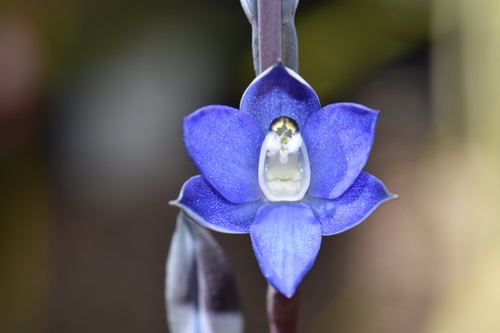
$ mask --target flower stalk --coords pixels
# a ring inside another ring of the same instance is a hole
[[[277,62],[283,59],[281,24],[281,0],[257,0],[257,11],[258,33],[259,74]]]
[[[299,304],[299,291],[296,292],[293,297],[289,298],[282,294],[269,284],[267,292],[267,310],[270,327],[270,333],[293,333],[297,332],[297,328]]]
[[[254,67],[257,76],[268,68],[280,61],[287,67],[298,73],[298,47],[296,31],[294,22],[295,12],[298,4],[298,0],[240,0],[244,11],[252,27],[252,43]]]
[[[257,74],[261,74],[265,70],[280,61],[283,61],[285,65],[296,71],[298,70],[298,54],[297,41],[294,22],[294,15],[298,0],[289,1],[283,0],[257,0],[257,52],[254,51],[254,57],[257,56],[254,60],[254,64],[258,64]],[[270,284],[268,284],[267,299],[267,311],[270,328],[270,333],[293,333],[297,332],[298,315],[299,301],[298,292],[291,298],[286,297],[278,291]],[[283,36],[282,27],[284,27],[286,32],[286,36]],[[288,8],[293,1],[293,9]],[[282,10],[286,14],[282,18]],[[284,18],[286,21],[286,27],[283,23]],[[286,54],[283,53],[285,48]],[[284,2],[286,6],[282,6]]]

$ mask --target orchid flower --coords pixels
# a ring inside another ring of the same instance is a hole
[[[288,297],[293,296],[299,284],[314,262],[320,247],[322,236],[331,235],[345,231],[361,223],[381,204],[396,197],[388,192],[381,181],[362,170],[366,164],[373,142],[378,112],[361,105],[352,103],[336,103],[321,108],[318,97],[310,85],[292,70],[279,63],[260,74],[250,85],[243,94],[239,110],[228,106],[214,105],[204,107],[184,118],[183,133],[187,153],[201,174],[186,181],[177,200],[172,202],[200,225],[216,231],[228,233],[250,233],[253,249],[264,277],[279,291]]]

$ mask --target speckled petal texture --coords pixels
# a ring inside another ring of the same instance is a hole
[[[308,150],[311,172],[311,182],[308,194],[315,197],[333,199],[343,194],[357,178],[366,163],[373,143],[378,112],[361,105],[350,103],[338,103],[329,105],[312,115],[307,121],[302,134]]]
[[[265,277],[275,288],[288,297],[292,297],[303,277],[311,267],[319,250],[321,242],[321,227],[310,208],[302,203],[278,203],[276,204],[266,204],[260,208],[250,230],[253,248],[261,269]]]
[[[386,189],[382,182],[375,177],[363,171],[353,184],[341,197],[332,200],[315,198],[310,197],[304,201],[313,209],[314,213],[321,223],[322,234],[326,236],[342,232],[359,224],[371,214],[378,206],[387,201],[397,198],[397,196],[390,194]]]
[[[366,163],[373,143],[378,112],[364,106],[352,103],[340,103],[329,105],[321,109],[319,100],[313,89],[296,73],[278,63],[262,73],[249,86],[243,95],[239,110],[226,106],[212,105],[200,109],[184,119],[183,135],[188,154],[201,174],[188,180],[184,185],[179,198],[171,203],[183,209],[188,216],[204,227],[227,233],[250,233],[254,251],[263,274],[270,284],[286,296],[291,297],[304,276],[312,266],[319,250],[322,235],[330,235],[342,232],[359,224],[381,204],[396,197],[388,192],[382,182],[362,170]],[[310,185],[304,198],[293,202],[271,202],[264,198],[258,182],[260,152],[263,141],[273,120],[281,116],[288,116],[296,121],[308,154],[310,166]]]
[[[249,116],[236,109],[225,106],[214,105],[200,109],[184,119],[183,129],[184,141],[188,154],[197,168],[204,177],[220,194],[233,203],[241,203],[255,201],[261,197],[261,192],[258,183],[257,173],[260,149],[264,136],[256,122]]]
[[[257,211],[262,204],[261,200],[242,204],[235,204],[227,200],[223,197],[201,176],[194,176],[185,183],[177,200],[170,203],[181,207],[196,223],[213,230],[228,233],[248,233],[250,229],[250,225],[255,217]]]
[[[259,124],[263,133],[267,133],[270,125],[273,120],[281,116],[287,116],[294,119],[298,124],[300,130],[309,115],[320,109],[320,102],[314,90],[301,78],[297,74],[281,65],[277,65],[267,70],[260,75],[252,82],[243,95],[241,102],[240,109],[255,119]]]

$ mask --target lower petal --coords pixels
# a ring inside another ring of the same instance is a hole
[[[333,200],[308,197],[305,201],[313,210],[320,222],[323,235],[330,235],[340,233],[349,229],[359,224],[367,218],[378,206],[387,201],[398,198],[397,196],[389,193],[382,182],[375,177],[367,173],[362,172],[352,185],[346,192],[339,197]]]
[[[250,228],[250,232],[253,248],[263,274],[270,284],[287,297],[292,297],[302,279],[312,266],[319,250],[321,242],[321,226],[309,207],[302,203],[277,203],[262,206],[258,211],[254,221]]]
[[[227,200],[220,194],[201,176],[194,176],[185,183],[177,200],[170,203],[179,207],[185,211],[187,215],[200,225],[216,231],[228,233],[248,233],[252,222],[255,217],[257,211],[262,204],[260,200],[242,204],[235,204]]]

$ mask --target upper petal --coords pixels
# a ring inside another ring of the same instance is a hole
[[[225,106],[206,106],[198,110],[184,119],[183,130],[184,140],[187,152],[195,165],[208,182],[228,200],[235,203],[240,203],[253,201],[261,198],[261,192],[258,183],[258,166],[260,149],[264,137],[257,124],[251,117],[236,109]]]
[[[306,203],[312,208],[316,216],[320,222],[323,235],[330,235],[342,232],[357,225],[366,219],[378,206],[387,201],[398,198],[397,196],[389,193],[382,182],[375,177],[363,171],[349,189],[340,197],[332,200],[310,197],[306,199]]]
[[[358,104],[348,103],[338,103],[329,105],[312,115],[307,121],[302,134],[308,150],[311,173],[311,180],[308,192],[311,196],[332,199],[338,197],[351,186],[362,170],[366,163],[373,143],[376,123],[378,112]]]
[[[254,221],[250,228],[250,232],[253,248],[263,274],[272,285],[283,294],[290,298],[294,294],[303,277],[311,267],[319,250],[321,242],[321,227],[310,208],[302,203],[278,203],[276,204],[266,204],[260,208]]]
[[[281,116],[287,116],[295,120],[301,129],[309,115],[320,109],[320,102],[314,90],[296,73],[281,64],[278,64],[268,69],[259,75],[249,86],[244,93],[241,100],[240,109],[255,119],[259,124],[263,133],[267,133],[270,125],[273,120]]]
[[[241,204],[235,204],[227,200],[223,197],[201,176],[193,176],[183,186],[179,198],[171,203],[183,209],[189,217],[199,224],[216,231],[228,233],[247,233],[259,207],[262,205],[262,201],[257,201]]]

